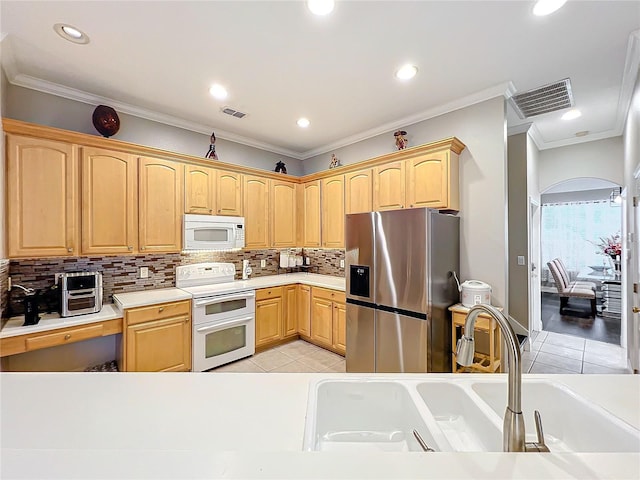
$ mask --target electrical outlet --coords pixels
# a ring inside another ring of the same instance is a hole
[[[340,268],[344,268],[345,266],[345,262],[342,258],[340,261]]]
[[[260,267],[262,268],[266,268],[266,260],[262,259],[260,262]]]
[[[140,267],[139,272],[139,276],[141,279],[148,278],[149,276],[149,272],[148,267]]]
[[[10,291],[12,288],[12,278],[10,277],[8,277],[7,286],[7,291]]]
[[[525,264],[525,257],[523,256],[517,256],[517,264],[521,266],[524,266]]]
[[[306,265],[310,265],[310,258],[308,257],[305,258],[306,264]]]

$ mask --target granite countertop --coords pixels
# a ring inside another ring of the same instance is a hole
[[[358,379],[357,374],[142,373],[0,373],[0,395],[1,475],[8,478],[161,478],[436,478],[515,479],[550,478],[639,478],[640,453],[523,453],[443,452],[428,454],[417,452],[306,452],[302,450],[308,396],[312,382],[324,379]],[[640,427],[639,397],[640,377],[632,375],[524,375],[526,379],[542,379],[563,384],[636,428]],[[454,374],[403,374],[410,379],[454,379]],[[403,378],[402,374],[377,374],[376,379]],[[487,379],[483,374],[466,374],[472,379]],[[506,382],[506,375],[495,374],[493,380]]]

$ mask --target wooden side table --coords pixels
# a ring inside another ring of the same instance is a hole
[[[488,334],[489,340],[489,349],[488,353],[475,352],[473,364],[467,367],[459,366],[456,361],[457,327],[460,327],[462,335],[464,332],[464,327],[467,314],[471,308],[464,307],[462,304],[457,304],[448,308],[452,313],[452,347],[454,351],[452,353],[452,373],[471,372],[494,373],[499,370],[501,362],[501,333],[497,325],[496,321],[486,314],[480,314],[476,319],[474,331]]]

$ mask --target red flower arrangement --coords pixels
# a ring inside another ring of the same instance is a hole
[[[622,248],[621,247],[621,237],[619,233],[618,233],[609,237],[600,237],[600,242],[596,245],[601,251],[602,255],[607,255],[615,259],[617,255],[621,255]]]

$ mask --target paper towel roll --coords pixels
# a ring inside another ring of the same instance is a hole
[[[287,268],[289,263],[289,255],[286,253],[280,253],[280,267],[283,268]]]

